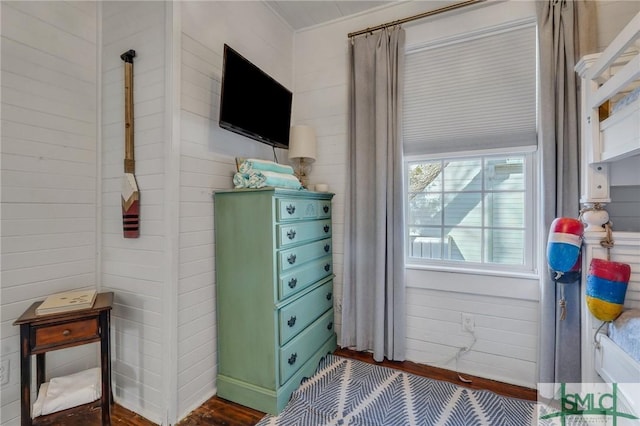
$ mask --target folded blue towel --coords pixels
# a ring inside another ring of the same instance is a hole
[[[273,187],[297,189],[302,189],[302,186],[299,180],[293,175],[266,171],[253,171],[249,173],[243,173],[239,172],[234,174],[233,182],[236,189],[245,188],[252,188]]]
[[[241,173],[249,173],[252,171],[263,171],[274,172],[284,174],[293,175],[294,171],[291,166],[279,164],[272,161],[257,159],[246,159],[238,166],[238,171]]]

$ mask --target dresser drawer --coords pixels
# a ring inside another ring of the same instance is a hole
[[[332,308],[311,325],[304,330],[292,340],[280,349],[280,378],[282,384],[297,371],[318,349],[334,332],[333,326],[334,312]]]
[[[324,256],[331,253],[332,243],[331,239],[331,238],[285,250],[279,252],[279,268],[281,272],[303,264],[311,260]]]
[[[333,282],[329,281],[303,297],[282,308],[279,312],[279,325],[280,345],[283,345],[311,323],[323,313],[332,307],[333,303]]]
[[[36,351],[40,348],[54,346],[63,346],[78,342],[83,342],[89,340],[100,340],[98,317],[85,320],[77,321],[39,328],[35,328],[35,333],[34,346],[31,351]]]
[[[331,236],[331,220],[324,220],[308,221],[297,223],[277,225],[278,245],[281,249],[287,247],[301,243],[315,240]]]
[[[323,219],[331,217],[331,200],[320,200],[319,202],[318,200],[319,210],[318,217]]]
[[[281,411],[290,399],[291,395],[303,382],[305,378],[309,378],[314,375],[318,368],[320,361],[328,354],[333,352],[336,347],[336,341],[335,334],[326,341],[323,344],[317,352],[285,383],[281,385],[279,392],[281,395],[282,406],[279,411]]]
[[[277,199],[277,221],[313,219],[319,217],[320,207],[317,200],[289,199]]]
[[[332,274],[332,256],[329,255],[319,259],[311,261],[297,268],[291,269],[289,272],[281,274],[279,278],[279,299],[282,300],[300,291],[323,278]]]

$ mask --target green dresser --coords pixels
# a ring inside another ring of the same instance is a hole
[[[217,384],[218,396],[267,413],[276,414],[282,410],[303,379],[313,374],[321,358],[336,348],[336,336],[334,330],[331,201],[333,194],[269,188],[255,190],[217,191],[214,196],[218,367]]]

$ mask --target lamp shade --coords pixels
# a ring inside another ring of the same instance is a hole
[[[290,132],[290,137],[288,159],[303,158],[308,162],[316,161],[316,138],[314,129],[312,127],[301,125],[296,125],[291,127]]]

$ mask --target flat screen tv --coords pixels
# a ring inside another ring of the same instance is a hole
[[[288,149],[292,102],[292,93],[286,88],[246,59],[237,52],[225,44],[224,52],[221,97],[219,121],[220,127],[273,146]]]

